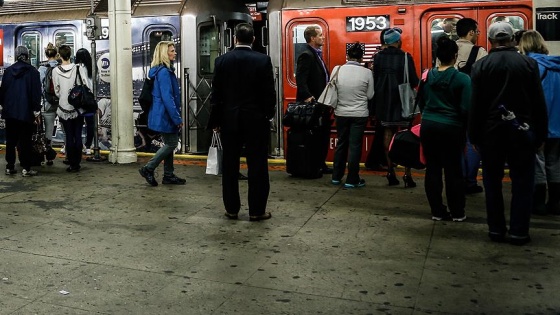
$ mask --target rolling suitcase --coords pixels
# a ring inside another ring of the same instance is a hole
[[[286,159],[286,171],[294,177],[297,177],[313,179],[322,177],[322,162],[320,156],[319,146],[321,143],[316,133],[311,129],[298,129],[290,128],[288,131],[288,143]]]

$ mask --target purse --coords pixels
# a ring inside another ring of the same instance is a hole
[[[84,84],[79,71],[79,66],[77,66],[77,71],[75,79],[74,86],[70,91],[68,97],[68,103],[77,109],[82,109],[84,112],[89,113],[96,112],[98,107],[95,97],[89,88]],[[79,78],[79,84],[77,83]]]
[[[339,69],[340,71],[341,66],[337,66],[334,74],[329,81],[319,97],[318,102],[319,103],[332,107],[333,109],[337,107],[338,101],[338,94],[336,82],[338,75]]]
[[[419,112],[415,113],[414,106],[415,102],[416,94],[410,85],[409,78],[409,74],[407,53],[405,53],[404,70],[404,78],[403,83],[398,85],[399,94],[402,106],[401,115],[405,120],[411,119],[410,118]]]
[[[320,125],[320,118],[323,112],[323,108],[329,108],[324,105],[316,102],[307,103],[303,102],[297,102],[295,103],[289,103],[284,116],[282,122],[285,127],[291,127],[297,129],[311,129]]]
[[[219,132],[215,131],[213,133],[211,145],[208,152],[207,161],[206,174],[211,175],[218,175],[222,173],[222,159],[223,151],[220,137]]]

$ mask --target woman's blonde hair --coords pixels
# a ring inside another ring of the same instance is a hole
[[[533,53],[538,53],[548,55],[549,51],[546,44],[544,39],[538,31],[530,30],[524,33],[521,38],[519,42],[519,47],[520,51],[524,54]]]
[[[174,46],[175,46],[174,42],[170,41],[160,41],[156,46],[151,64],[151,67],[154,67],[163,64],[167,67],[170,68],[171,64],[168,53],[169,47]]]

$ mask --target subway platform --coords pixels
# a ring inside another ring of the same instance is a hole
[[[288,177],[281,163],[270,163],[271,190],[268,207],[274,216],[269,221],[249,222],[246,200],[247,181],[240,182],[243,203],[239,221],[227,220],[223,215],[220,176],[205,175],[205,161],[177,156],[176,174],[187,179],[187,185],[150,187],[138,173],[141,162],[128,165],[85,162],[80,173],[66,173],[60,155],[52,167],[38,167],[39,176],[29,177],[0,175],[0,314],[348,314],[560,314],[560,218],[552,216],[533,217],[531,227],[532,243],[522,247],[489,242],[487,235],[483,194],[467,196],[467,222],[432,222],[423,188],[423,172],[414,173],[418,188],[388,187],[382,173],[363,171],[366,188],[346,189],[330,184],[330,178],[307,180]],[[509,200],[511,185],[506,180],[503,191]],[[163,172],[160,165],[158,181]]]

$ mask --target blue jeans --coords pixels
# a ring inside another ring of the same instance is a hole
[[[155,154],[152,159],[149,160],[145,167],[149,170],[152,171],[156,169],[163,160],[164,164],[164,176],[172,176],[174,173],[174,152],[178,144],[179,138],[178,133],[161,133],[162,139],[164,144]]]
[[[467,137],[466,147],[466,151],[463,155],[464,162],[463,165],[463,175],[465,179],[466,187],[472,187],[477,185],[477,178],[478,172],[480,165],[481,158],[479,154],[473,147],[468,138]]]
[[[359,172],[360,167],[359,165],[362,152],[363,135],[368,119],[367,117],[343,117],[337,116],[336,121],[337,135],[338,139],[334,157],[334,163],[332,179],[335,180],[341,180],[344,175],[347,161],[348,161],[348,175],[345,183],[356,184],[360,181]]]

